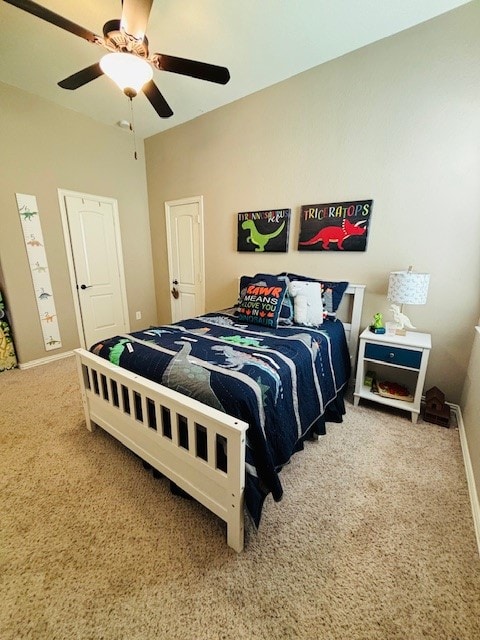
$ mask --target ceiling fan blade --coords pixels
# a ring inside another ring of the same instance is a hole
[[[121,28],[128,34],[139,40],[143,40],[145,34],[153,0],[123,0],[122,5]]]
[[[70,90],[74,90],[103,75],[103,72],[98,62],[81,70],[59,82],[58,85],[62,88]]]
[[[167,118],[172,116],[173,112],[158,88],[152,80],[151,80],[143,86],[143,91],[149,101],[156,111],[159,116],[163,118]]]
[[[97,43],[99,39],[97,35],[81,26],[53,12],[30,0],[4,0],[8,3],[56,26],[93,43]]]
[[[220,84],[227,84],[230,78],[230,74],[227,68],[206,63],[157,53],[151,57],[152,64],[159,70],[167,71],[196,78],[207,81],[214,82]]]

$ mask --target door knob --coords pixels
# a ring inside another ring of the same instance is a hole
[[[178,280],[174,279],[176,280],[173,280],[172,284],[174,285],[178,285],[178,283],[179,285]]]
[[[88,289],[86,288],[91,288],[91,284],[90,286],[88,286],[84,284],[83,284],[79,286],[81,287],[80,288],[83,290]]]

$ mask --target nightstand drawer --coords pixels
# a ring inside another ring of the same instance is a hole
[[[421,364],[422,352],[393,346],[376,344],[367,342],[365,346],[365,358],[381,361],[397,365],[419,369]]]

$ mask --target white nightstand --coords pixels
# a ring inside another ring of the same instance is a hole
[[[431,348],[431,338],[430,334],[415,332],[407,332],[405,336],[382,334],[375,334],[366,328],[360,336],[358,363],[354,396],[354,406],[358,405],[360,398],[366,399],[410,412],[412,417],[412,422],[416,423],[420,410],[420,406],[429,355]],[[370,387],[365,384],[365,374],[371,371],[378,380],[386,380],[407,386],[414,397],[413,402],[392,398],[384,397],[372,392]]]

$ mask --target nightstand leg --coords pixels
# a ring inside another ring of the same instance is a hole
[[[356,408],[359,404],[359,396],[354,396],[354,405]]]
[[[412,422],[413,424],[417,424],[418,417],[418,413],[414,412],[412,412]]]

